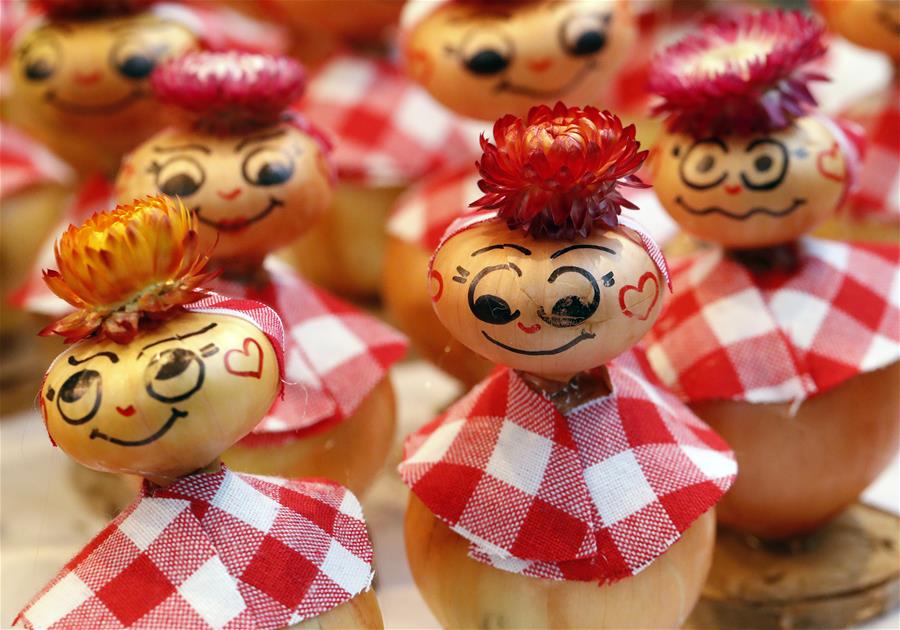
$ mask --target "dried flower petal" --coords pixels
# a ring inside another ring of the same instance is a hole
[[[206,293],[198,288],[213,276],[201,272],[208,260],[208,254],[200,251],[195,215],[181,204],[162,195],[135,200],[131,205],[119,205],[112,211],[94,214],[80,227],[70,226],[56,243],[55,254],[58,270],[44,270],[43,278],[50,290],[78,310],[40,331],[42,335],[59,334],[69,343],[97,333],[120,343],[126,343],[137,333],[140,325],[145,319],[157,319],[180,312],[179,306],[201,299]]]
[[[478,165],[481,179],[478,184],[484,195],[471,206],[496,210],[511,228],[520,228],[533,235],[567,239],[588,235],[595,222],[607,227],[616,227],[622,207],[634,208],[616,188],[620,186],[645,187],[635,174],[647,156],[636,139],[634,126],[623,127],[619,117],[592,107],[568,107],[559,101],[553,108],[544,105],[532,108],[525,119],[507,115],[495,122],[493,133],[496,145],[481,136],[483,155]]]
[[[809,82],[827,80],[825,75],[801,68],[825,53],[823,25],[816,19],[799,12],[771,11],[745,15],[708,24],[697,33],[689,35],[655,56],[648,88],[663,99],[654,108],[654,114],[663,114],[669,130],[686,132],[696,136],[730,133],[744,134],[765,132],[787,127],[793,119],[817,104],[808,87]]]

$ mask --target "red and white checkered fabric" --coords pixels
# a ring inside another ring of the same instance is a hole
[[[10,125],[0,121],[0,169],[2,173],[0,180],[0,199],[4,199],[18,192],[37,185],[46,184],[68,185],[73,183],[74,174],[68,166],[44,146]]]
[[[243,445],[250,446],[294,439],[305,432],[321,430],[346,418],[354,412],[366,396],[385,378],[391,365],[402,358],[406,351],[407,339],[382,322],[307,282],[285,265],[270,258],[265,265],[271,281],[260,287],[214,279],[210,287],[223,294],[254,300],[270,305],[282,319],[286,333],[284,391],[255,431],[242,440]]]
[[[858,182],[858,189],[850,196],[848,207],[853,214],[862,217],[890,221],[900,220],[900,81],[895,81],[876,98],[871,111],[855,117],[865,130],[868,142]]]
[[[140,497],[72,559],[53,581],[20,612],[15,622],[26,627],[86,630],[125,628],[144,629],[177,628],[181,630],[219,628],[256,630],[282,628],[325,613],[371,587],[373,554],[360,505],[349,491],[328,481],[283,480],[234,473],[224,468],[218,472],[189,475],[162,489],[145,481]]]
[[[500,368],[435,420],[407,438],[404,459],[399,468],[402,479],[422,502],[454,531],[470,541],[470,557],[503,570],[545,579],[611,582],[637,574],[674,544],[694,520],[716,504],[736,475],[736,462],[726,443],[672,395],[652,382],[645,371],[634,368],[634,352],[608,365],[613,395],[584,404],[564,416],[543,396],[530,388],[512,369]]]
[[[484,125],[458,118],[438,104],[420,87],[408,79],[398,67],[388,60],[343,54],[335,57],[321,67],[311,78],[297,108],[332,137],[334,146],[333,156],[340,179],[368,186],[404,186],[431,172],[465,162],[473,164],[479,152],[478,137]]]
[[[672,269],[674,292],[653,330],[644,338],[648,359],[663,382],[685,401],[738,400],[756,403],[799,401],[823,392],[855,376],[893,364],[900,359],[900,251],[896,245],[856,244],[805,238],[798,241],[799,270],[791,274],[775,271],[755,275],[716,247],[675,263]]]
[[[434,251],[446,231],[455,220],[473,212],[469,205],[484,194],[478,188],[479,175],[472,162],[431,175],[412,187],[399,198],[393,208],[386,227],[388,234],[408,243],[416,244],[429,252]],[[662,207],[651,189],[623,189],[623,195],[640,207],[639,211],[623,210],[623,216],[637,219],[655,241],[663,245],[677,233],[676,225]]]
[[[9,301],[15,306],[30,312],[53,316],[62,316],[71,311],[72,307],[52,293],[42,279],[42,270],[55,267],[54,244],[57,238],[71,225],[80,225],[94,213],[108,210],[116,205],[114,190],[111,182],[101,174],[89,177],[83,182],[69,204],[64,210],[62,220],[51,232],[51,236],[39,248],[36,260],[23,285],[12,294]]]

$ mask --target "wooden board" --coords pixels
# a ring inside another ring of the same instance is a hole
[[[711,628],[835,628],[852,626],[887,612],[900,604],[900,516],[857,503],[820,530],[804,538],[770,543],[720,528],[712,568],[702,596],[685,627],[695,630]]]

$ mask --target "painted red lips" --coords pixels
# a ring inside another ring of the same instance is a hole
[[[126,417],[132,416],[136,411],[132,404],[127,407],[123,408],[117,406],[116,409],[118,413]]]

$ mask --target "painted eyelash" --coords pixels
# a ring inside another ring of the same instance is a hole
[[[213,343],[210,343],[200,349],[200,354],[205,358],[212,356],[219,352],[219,348]]]
[[[152,173],[158,175],[161,169],[161,165],[156,161],[154,159],[148,167],[147,170],[148,173]]]
[[[612,287],[615,283],[614,272],[610,271],[601,278],[604,287]]]
[[[467,281],[467,279],[470,274],[470,272],[461,266],[457,266],[456,270],[458,275],[452,277],[453,281],[463,284]]]

